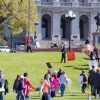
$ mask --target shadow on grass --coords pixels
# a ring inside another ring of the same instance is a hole
[[[88,60],[90,59],[85,57],[82,59]]]
[[[86,100],[86,98],[80,97],[76,98],[67,98],[67,100],[75,100],[73,99],[78,100],[82,100],[80,99],[84,100],[82,99]]]
[[[40,96],[31,96],[30,99],[34,100],[35,99],[39,99],[40,100],[41,99]]]
[[[40,97],[36,98],[38,97],[31,97],[30,99],[34,100],[35,99],[41,100],[41,98]]]
[[[60,62],[49,62],[52,63],[62,63]]]
[[[89,68],[82,68],[76,67],[72,69],[81,70],[89,70]]]
[[[80,66],[90,66],[88,64],[84,64],[82,65],[77,65]]]
[[[74,66],[62,66],[65,67],[76,67]]]

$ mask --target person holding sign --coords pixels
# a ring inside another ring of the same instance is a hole
[[[87,77],[84,70],[82,70],[82,74],[81,72],[80,76],[83,77],[82,84],[82,91],[81,89],[82,93],[85,93],[87,85]]]

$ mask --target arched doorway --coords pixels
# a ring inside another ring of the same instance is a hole
[[[64,17],[66,16],[64,14],[61,18],[61,35],[62,39],[68,39],[69,35],[69,29],[70,29],[68,20]]]
[[[47,14],[46,14],[42,16],[42,39],[50,39],[51,37],[51,16]]]
[[[86,39],[88,37],[89,29],[89,20],[87,16],[86,15],[82,15],[80,18],[79,24],[80,34],[80,39]]]

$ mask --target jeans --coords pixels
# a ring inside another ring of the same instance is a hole
[[[61,59],[61,64],[64,59],[64,63],[66,63],[66,56],[62,54]]]
[[[1,91],[0,94],[0,100],[3,100],[3,95]]]
[[[96,85],[95,87],[94,85],[94,93],[96,99],[98,95],[100,98],[100,86]]]
[[[50,100],[50,94],[48,93],[44,93],[42,99],[43,100]]]
[[[24,100],[30,100],[30,99],[29,95],[26,95],[25,97],[26,99]]]
[[[64,96],[65,86],[65,84],[61,84],[60,87],[61,92],[61,96]]]
[[[85,93],[87,85],[85,84],[83,84],[82,87],[82,93]]]
[[[18,91],[17,96],[17,100],[25,100],[25,95],[22,90],[20,91]]]

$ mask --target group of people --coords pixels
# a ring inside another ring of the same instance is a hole
[[[60,68],[58,72],[55,72],[57,71],[52,72],[49,70],[44,76],[44,78],[41,82],[40,89],[40,93],[43,92],[42,99],[43,100],[50,100],[50,97],[53,97],[51,98],[55,97],[59,90],[61,91],[61,96],[64,96],[65,87],[67,82],[67,76],[64,70],[63,72]]]
[[[94,97],[97,98],[99,96],[100,99],[100,69],[96,68],[95,67],[93,64],[92,69],[89,70],[88,82],[91,87],[91,91],[92,95],[96,96]]]
[[[97,98],[99,96],[100,99],[100,69],[98,67],[100,64],[99,58],[100,60],[99,55],[99,49],[91,45],[89,39],[87,39],[85,43],[85,45],[83,51],[87,56],[88,54],[89,60],[89,68],[88,75],[86,75],[84,70],[82,70],[82,73],[80,75],[82,81],[80,82],[81,86],[82,93],[85,93],[86,91],[87,86],[89,86],[90,84],[91,88],[91,94]]]
[[[100,69],[95,67],[96,66],[92,65],[92,69],[89,69],[88,74],[87,76],[85,72],[83,69],[80,75],[79,76],[79,84],[81,87],[82,94],[83,93],[87,92],[86,91],[86,89],[89,85],[91,88],[91,93],[94,97],[95,95],[95,98],[99,97],[100,99]]]
[[[17,93],[16,100],[30,100],[29,93],[29,92],[34,90],[35,88],[30,82],[28,78],[28,73],[25,72],[23,75],[17,75],[17,76],[14,82],[13,87],[13,91],[15,91]]]

